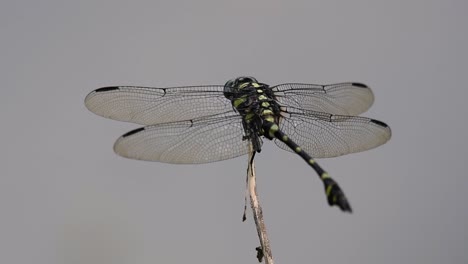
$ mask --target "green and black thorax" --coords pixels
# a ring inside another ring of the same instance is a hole
[[[235,111],[236,111],[242,116],[245,133],[245,139],[250,139],[252,142],[256,151],[260,153],[262,141],[260,137],[263,136],[271,140],[275,137],[269,133],[271,125],[278,124],[281,113],[281,108],[277,101],[271,88],[267,84],[259,83],[254,77],[240,77],[227,82],[224,87],[224,96],[230,100]]]

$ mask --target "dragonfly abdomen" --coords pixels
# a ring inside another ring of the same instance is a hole
[[[336,181],[331,178],[326,171],[322,169],[314,159],[297,144],[292,140],[286,134],[282,132],[277,124],[273,122],[266,121],[263,125],[263,130],[269,139],[275,138],[283,142],[297,154],[305,160],[316,172],[324,184],[324,186],[327,197],[328,202],[330,206],[336,205],[342,210],[346,212],[351,212],[352,210],[350,205],[344,193],[339,186]]]

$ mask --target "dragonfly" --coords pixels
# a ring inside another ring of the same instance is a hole
[[[391,138],[391,128],[384,122],[358,115],[368,110],[374,101],[374,96],[370,88],[363,83],[349,82],[325,85],[298,83],[286,83],[273,86],[259,82],[254,77],[244,76],[227,81],[224,85],[205,85],[162,88],[134,86],[112,86],[99,88],[89,93],[85,99],[85,105],[92,113],[115,120],[135,123],[143,126],[130,131],[118,138],[113,147],[115,152],[120,156],[132,159],[178,164],[201,164],[229,159],[248,154],[253,149],[253,154],[261,152],[263,140],[271,140],[281,149],[297,154],[314,170],[323,183],[328,204],[339,208],[345,212],[353,212],[350,204],[338,183],[317,163],[316,158],[329,158],[371,149],[386,143]]]

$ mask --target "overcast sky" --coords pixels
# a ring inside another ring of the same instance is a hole
[[[322,185],[311,168],[297,156],[278,148],[271,142],[265,142],[263,150],[256,158],[258,189],[276,263],[468,263],[468,197],[467,83],[468,65],[468,2],[444,0],[348,1],[243,0],[127,1],[17,1],[1,0],[0,5],[0,114],[1,120],[0,155],[0,262],[57,264],[94,263],[256,263],[255,248],[259,243],[250,211],[246,222],[241,223],[247,157],[203,165],[173,165],[124,159],[113,153],[112,145],[120,135],[139,126],[106,119],[93,114],[85,108],[83,101],[87,93],[98,87],[113,85],[177,86],[181,85],[220,84],[240,75],[251,75],[270,85],[287,82],[326,83],[357,81],[370,85],[376,98],[373,107],[363,115],[387,122],[394,134],[388,143],[375,150],[318,161],[341,185],[353,206],[354,214],[345,214],[327,205]]]

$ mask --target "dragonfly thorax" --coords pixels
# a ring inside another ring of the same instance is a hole
[[[243,119],[243,125],[245,133],[245,138],[252,141],[256,151],[260,151],[261,143],[260,137],[263,136],[272,139],[265,129],[265,125],[269,123],[273,123],[277,124],[280,111],[280,107],[274,97],[271,89],[267,84],[259,83],[254,77],[240,77],[227,82],[224,87],[224,95],[230,100],[235,111],[241,115]]]

